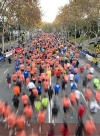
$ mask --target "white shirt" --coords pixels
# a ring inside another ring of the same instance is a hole
[[[92,67],[90,67],[89,72],[93,74],[94,70],[94,68]]]
[[[35,84],[33,82],[29,82],[28,86],[27,84],[27,89],[31,89],[36,88]]]
[[[97,113],[97,109],[100,109],[100,108],[96,101],[95,100],[91,102],[90,105],[90,110],[94,112],[95,113]]]
[[[59,56],[56,56],[56,59],[59,59]]]
[[[70,65],[70,63],[67,63],[68,68]]]
[[[74,75],[72,74],[69,75],[71,81],[73,81],[74,77]]]
[[[77,97],[77,99],[80,99],[81,93],[80,91],[76,90],[75,89],[75,93]]]

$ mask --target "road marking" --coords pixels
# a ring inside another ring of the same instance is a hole
[[[87,103],[82,93],[81,94],[85,102],[86,103]]]
[[[3,73],[5,74],[8,70],[8,69]]]
[[[48,108],[48,114],[49,124],[50,122],[50,110],[51,112],[50,107],[50,103],[49,101]]]

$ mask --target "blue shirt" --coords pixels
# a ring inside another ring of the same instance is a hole
[[[19,70],[19,66],[16,65],[15,67],[15,71]]]
[[[80,75],[77,73],[75,76],[75,81],[78,82],[80,78]]]
[[[37,89],[40,94],[42,91],[42,87],[40,86],[38,86]]]
[[[74,67],[71,68],[71,73],[74,73]]]
[[[71,89],[72,91],[76,89],[76,87],[77,87],[75,82],[71,83]]]
[[[30,49],[31,50],[35,49],[34,48],[31,44]]]
[[[20,63],[20,61],[18,59],[16,62],[16,65],[19,65]]]
[[[26,78],[30,75],[29,74],[26,70],[24,73],[24,78]]]
[[[59,84],[55,84],[54,86],[54,90],[55,92],[59,92],[60,90],[60,85]]]

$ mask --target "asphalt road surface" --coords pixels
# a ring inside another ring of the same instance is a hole
[[[6,77],[8,72],[11,76],[14,71],[15,64],[14,60],[13,60],[11,65],[9,65],[7,59],[6,62],[4,62],[0,63],[0,99],[1,97],[3,101],[7,101],[8,103],[8,104],[12,105],[13,91],[12,92],[13,87],[13,83],[10,90],[8,88],[8,84],[6,82]],[[60,110],[57,118],[57,123],[62,123],[63,121],[63,110],[62,103],[61,101],[63,96],[62,91],[60,91],[59,96],[57,103],[59,107]],[[47,114],[46,121],[44,122],[48,123],[52,123],[52,118],[51,111],[53,103],[53,101],[55,98],[55,97],[54,95],[52,100],[51,103],[49,103],[47,110]],[[71,112],[69,112],[67,120],[68,123],[77,123],[77,106],[75,106],[75,113],[73,117],[71,116]],[[94,122],[96,123],[100,123],[100,111],[99,109],[97,113],[94,117]],[[82,93],[84,97],[84,93],[82,89],[82,84],[83,78],[80,78],[78,85],[78,91],[79,89]],[[86,63],[86,62],[84,58],[80,55],[79,60],[81,66],[82,63],[85,67]],[[57,81],[55,76],[51,78],[51,84],[53,87],[56,82]],[[98,76],[99,80],[100,78],[100,70],[95,70],[94,72],[94,76]],[[71,90],[70,88],[70,84],[69,82],[66,89],[66,93],[69,94],[70,94]],[[28,94],[29,92],[26,88],[25,86],[23,89],[22,87],[22,92],[24,92]],[[36,118],[35,117],[35,112],[32,118],[32,122],[37,122]],[[84,122],[87,118],[89,113],[88,110],[84,118]],[[19,111],[22,110],[23,110],[23,106],[21,102],[20,101],[20,107]],[[81,98],[81,102],[85,102],[84,98],[82,96]],[[93,85],[91,80],[91,87],[93,90]],[[61,78],[59,81],[59,84],[61,84]],[[85,76],[86,74],[84,71],[83,75]],[[13,58],[13,56],[11,57]],[[20,100],[21,101],[21,97]],[[44,94],[44,91],[43,92]]]

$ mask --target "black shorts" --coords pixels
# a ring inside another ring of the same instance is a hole
[[[48,89],[45,89],[45,93],[49,92],[48,91]]]
[[[80,73],[83,73],[83,71],[80,71]]]
[[[65,90],[65,85],[62,85],[62,90]]]
[[[18,109],[19,105],[20,104],[14,104],[14,107]]]
[[[75,103],[71,101],[71,103],[74,107]]]
[[[38,81],[38,84],[41,84],[41,81]]]
[[[14,84],[16,81],[17,80],[13,80]]]
[[[32,89],[29,89],[29,92],[32,92]]]
[[[59,77],[61,76],[57,76],[57,79],[61,78]]]
[[[55,91],[55,95],[58,95],[58,92]]]
[[[24,107],[28,106],[26,105],[28,104],[23,104]]]
[[[94,83],[94,88],[97,88],[95,84]]]
[[[11,81],[7,81],[8,84],[11,84]]]
[[[32,81],[35,85],[36,81],[36,80],[32,80]]]
[[[38,92],[38,95],[41,95],[41,92]]]
[[[52,117],[54,118],[57,117],[58,114],[56,113],[52,113]]]
[[[65,113],[69,110],[69,107],[63,107],[64,114]]]
[[[21,72],[24,72],[24,69],[21,69]]]

